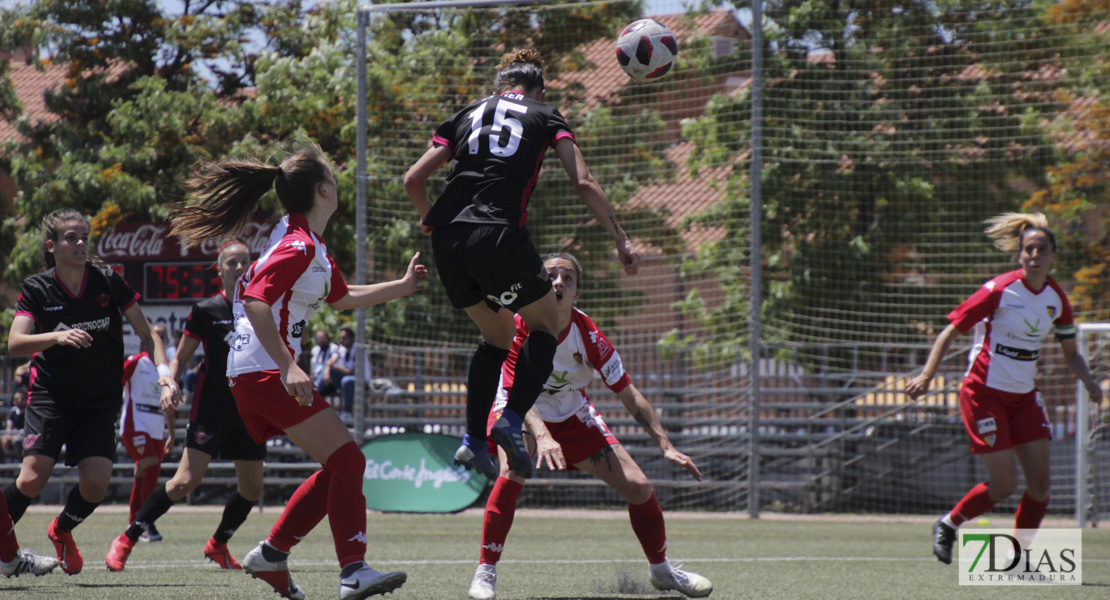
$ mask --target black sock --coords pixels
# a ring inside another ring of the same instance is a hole
[[[13,523],[18,523],[24,514],[28,506],[32,503],[33,499],[22,494],[18,489],[16,481],[12,481],[9,485],[4,488],[3,492],[10,516],[11,516]]]
[[[275,548],[268,543],[264,542],[262,545],[262,554],[264,559],[270,562],[280,562],[288,559],[289,553],[280,551]]]
[[[222,519],[212,537],[216,542],[226,544],[246,519],[255,503],[246,499],[237,493],[226,503],[223,513]]]
[[[89,502],[81,495],[79,486],[74,486],[68,496],[62,511],[57,520],[57,528],[62,531],[71,531],[91,514],[99,504],[99,502]]]
[[[350,576],[364,566],[365,566],[365,561],[357,561],[344,567],[341,571],[341,578],[345,578]]]
[[[169,497],[164,485],[158,485],[151,493],[147,500],[136,514],[134,521],[125,532],[126,536],[133,541],[137,541],[147,527],[167,512],[174,503]]]
[[[483,340],[479,344],[472,357],[468,372],[466,416],[467,432],[471,438],[485,440],[488,417],[496,395],[502,365],[510,351],[489,344]]]
[[[549,333],[538,331],[530,333],[522,346],[516,362],[513,383],[507,401],[506,408],[523,417],[534,404],[542,390],[544,384],[552,373],[553,360],[557,347],[557,339]]]

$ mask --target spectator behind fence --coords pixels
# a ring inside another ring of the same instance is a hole
[[[0,438],[0,449],[6,452],[11,451],[17,448],[22,440],[22,435],[24,424],[24,414],[26,402],[26,392],[22,389],[17,389],[12,393],[11,402],[11,406],[7,414],[5,425],[5,430]]]
[[[340,328],[338,351],[328,362],[326,379],[333,383],[338,380],[342,398],[341,418],[346,419],[352,416],[356,377],[355,370],[357,353],[354,346],[355,334],[352,328],[348,327]],[[364,355],[364,387],[368,387],[371,380],[371,371],[368,356]]]
[[[315,389],[323,396],[334,395],[339,389],[337,383],[330,380],[328,366],[337,357],[339,350],[339,345],[330,341],[330,335],[324,329],[318,329],[314,335],[315,345],[311,348],[310,357],[311,376]]]
[[[13,374],[14,378],[15,386],[24,390],[29,389],[30,383],[30,376],[32,361],[27,361],[27,362],[16,367]]]
[[[152,329],[154,334],[158,335],[162,341],[164,349],[166,350],[167,360],[172,360],[176,351],[176,347],[169,346],[169,339],[165,325],[161,324],[155,324]]]

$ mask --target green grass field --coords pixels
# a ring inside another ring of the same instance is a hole
[[[930,555],[930,520],[916,517],[884,520],[843,518],[794,518],[771,514],[755,521],[728,515],[679,513],[667,515],[670,559],[710,578],[716,586],[711,599],[808,599],[1087,598],[1110,598],[1110,530],[1089,530],[1084,533],[1084,586],[986,587],[957,585],[956,565],[943,566]],[[220,518],[216,508],[171,510],[158,524],[165,542],[137,545],[123,573],[108,573],[102,561],[112,539],[122,531],[127,512],[120,506],[102,508],[74,532],[85,559],[85,571],[71,578],[58,571],[43,577],[0,578],[0,599],[132,600],[143,599],[235,600],[277,598],[268,586],[240,571],[224,572],[202,557],[202,547]],[[519,511],[499,569],[498,599],[650,599],[681,596],[656,592],[648,582],[646,563],[623,511],[565,511]],[[370,514],[368,560],[377,569],[407,571],[409,581],[389,599],[465,599],[478,554],[482,514],[469,511],[455,515]],[[339,574],[326,521],[295,549],[290,561],[293,576],[310,599],[336,598]],[[43,553],[53,552],[44,532],[58,508],[35,506],[16,527],[22,544]],[[266,534],[281,509],[269,506],[263,513],[254,512],[229,545],[240,558]],[[991,526],[1007,527],[1012,521],[997,515]],[[1070,528],[1072,522],[1058,521],[1049,525]]]

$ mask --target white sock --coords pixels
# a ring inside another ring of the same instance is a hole
[[[959,526],[954,524],[949,513],[944,516],[941,520],[941,524],[942,523],[954,529],[958,529]]]
[[[653,579],[657,580],[661,580],[669,578],[673,569],[666,558],[663,562],[656,564],[649,564],[650,572]]]

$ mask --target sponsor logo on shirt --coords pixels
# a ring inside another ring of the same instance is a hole
[[[1000,344],[996,344],[994,351],[997,355],[1020,361],[1036,361],[1039,355],[1039,350],[1033,350],[1011,347]]]
[[[237,334],[230,345],[233,351],[241,351],[245,349],[248,345],[250,341],[251,337],[249,334]]]
[[[977,431],[981,434],[992,432],[997,430],[997,426],[994,418],[992,416],[987,418],[981,419],[977,422]]]
[[[1035,322],[1031,322],[1027,319],[1022,318],[1027,329],[1026,332],[1029,335],[1035,337],[1039,335],[1039,329],[1040,319],[1038,318]]]
[[[44,307],[44,311],[50,312],[53,311],[58,311],[63,309],[65,307],[61,306],[47,306],[49,307]]]
[[[305,324],[305,320],[303,320],[293,324],[291,335],[296,338],[300,338],[302,336]]]
[[[312,272],[317,273],[326,273],[327,270],[323,267],[318,265],[314,265],[312,268]]]
[[[612,359],[606,363],[602,370],[603,376],[606,382],[611,383],[615,382],[619,377],[623,370],[621,361],[615,354]]]

